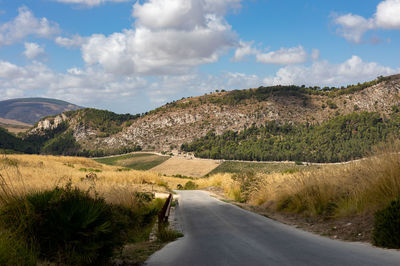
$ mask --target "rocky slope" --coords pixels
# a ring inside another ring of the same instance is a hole
[[[362,111],[378,112],[383,116],[387,115],[400,104],[400,74],[347,88],[331,90],[327,92],[317,89],[290,88],[282,87],[252,89],[240,91],[218,92],[198,97],[187,98],[167,104],[142,116],[130,116],[119,119],[117,124],[110,124],[109,127],[117,130],[107,130],[107,123],[102,123],[102,127],[88,122],[84,110],[69,112],[42,120],[31,130],[30,134],[42,134],[47,130],[56,128],[65,120],[79,144],[89,150],[102,149],[115,149],[136,144],[147,150],[167,151],[168,150],[178,150],[181,144],[203,136],[212,129],[218,134],[228,130],[240,130],[253,124],[260,125],[273,120],[283,123],[319,123],[332,117]]]

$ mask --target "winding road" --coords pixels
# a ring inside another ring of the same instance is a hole
[[[162,249],[154,254],[144,264],[149,266],[158,265],[184,265],[191,266],[204,265],[208,266],[219,265],[241,265],[335,265],[400,265],[400,251],[376,248],[364,243],[354,243],[332,240],[290,227],[254,213],[249,212],[238,207],[218,200],[210,196],[206,191],[179,191],[180,198],[179,205],[176,209],[176,216],[183,230],[185,236],[167,245]]]

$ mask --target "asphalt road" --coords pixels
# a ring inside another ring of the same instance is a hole
[[[210,266],[219,265],[303,265],[400,265],[400,251],[376,248],[367,244],[343,242],[322,237],[290,227],[259,215],[246,211],[236,206],[225,203],[209,196],[207,192],[199,191],[180,191],[180,201],[176,211],[177,217],[185,236],[167,245],[149,258],[145,265],[185,265],[189,266],[204,265]]]

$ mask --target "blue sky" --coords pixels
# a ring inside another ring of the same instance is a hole
[[[0,100],[19,97],[41,96],[61,99],[85,106],[111,110],[120,113],[141,113],[182,97],[195,96],[221,89],[229,90],[281,84],[340,86],[374,79],[378,76],[400,73],[400,0],[366,1],[236,0],[67,0],[0,0]]]

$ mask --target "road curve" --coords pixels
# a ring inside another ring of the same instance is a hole
[[[153,254],[144,264],[149,266],[158,265],[186,265],[190,266],[205,265],[209,266],[216,265],[241,265],[362,265],[400,265],[400,251],[371,247],[369,244],[344,242],[321,237],[277,222],[259,215],[249,212],[231,204],[226,203],[209,196],[207,192],[201,191],[179,191],[180,201],[176,211],[177,218],[182,227],[185,236],[167,245],[163,249]]]

